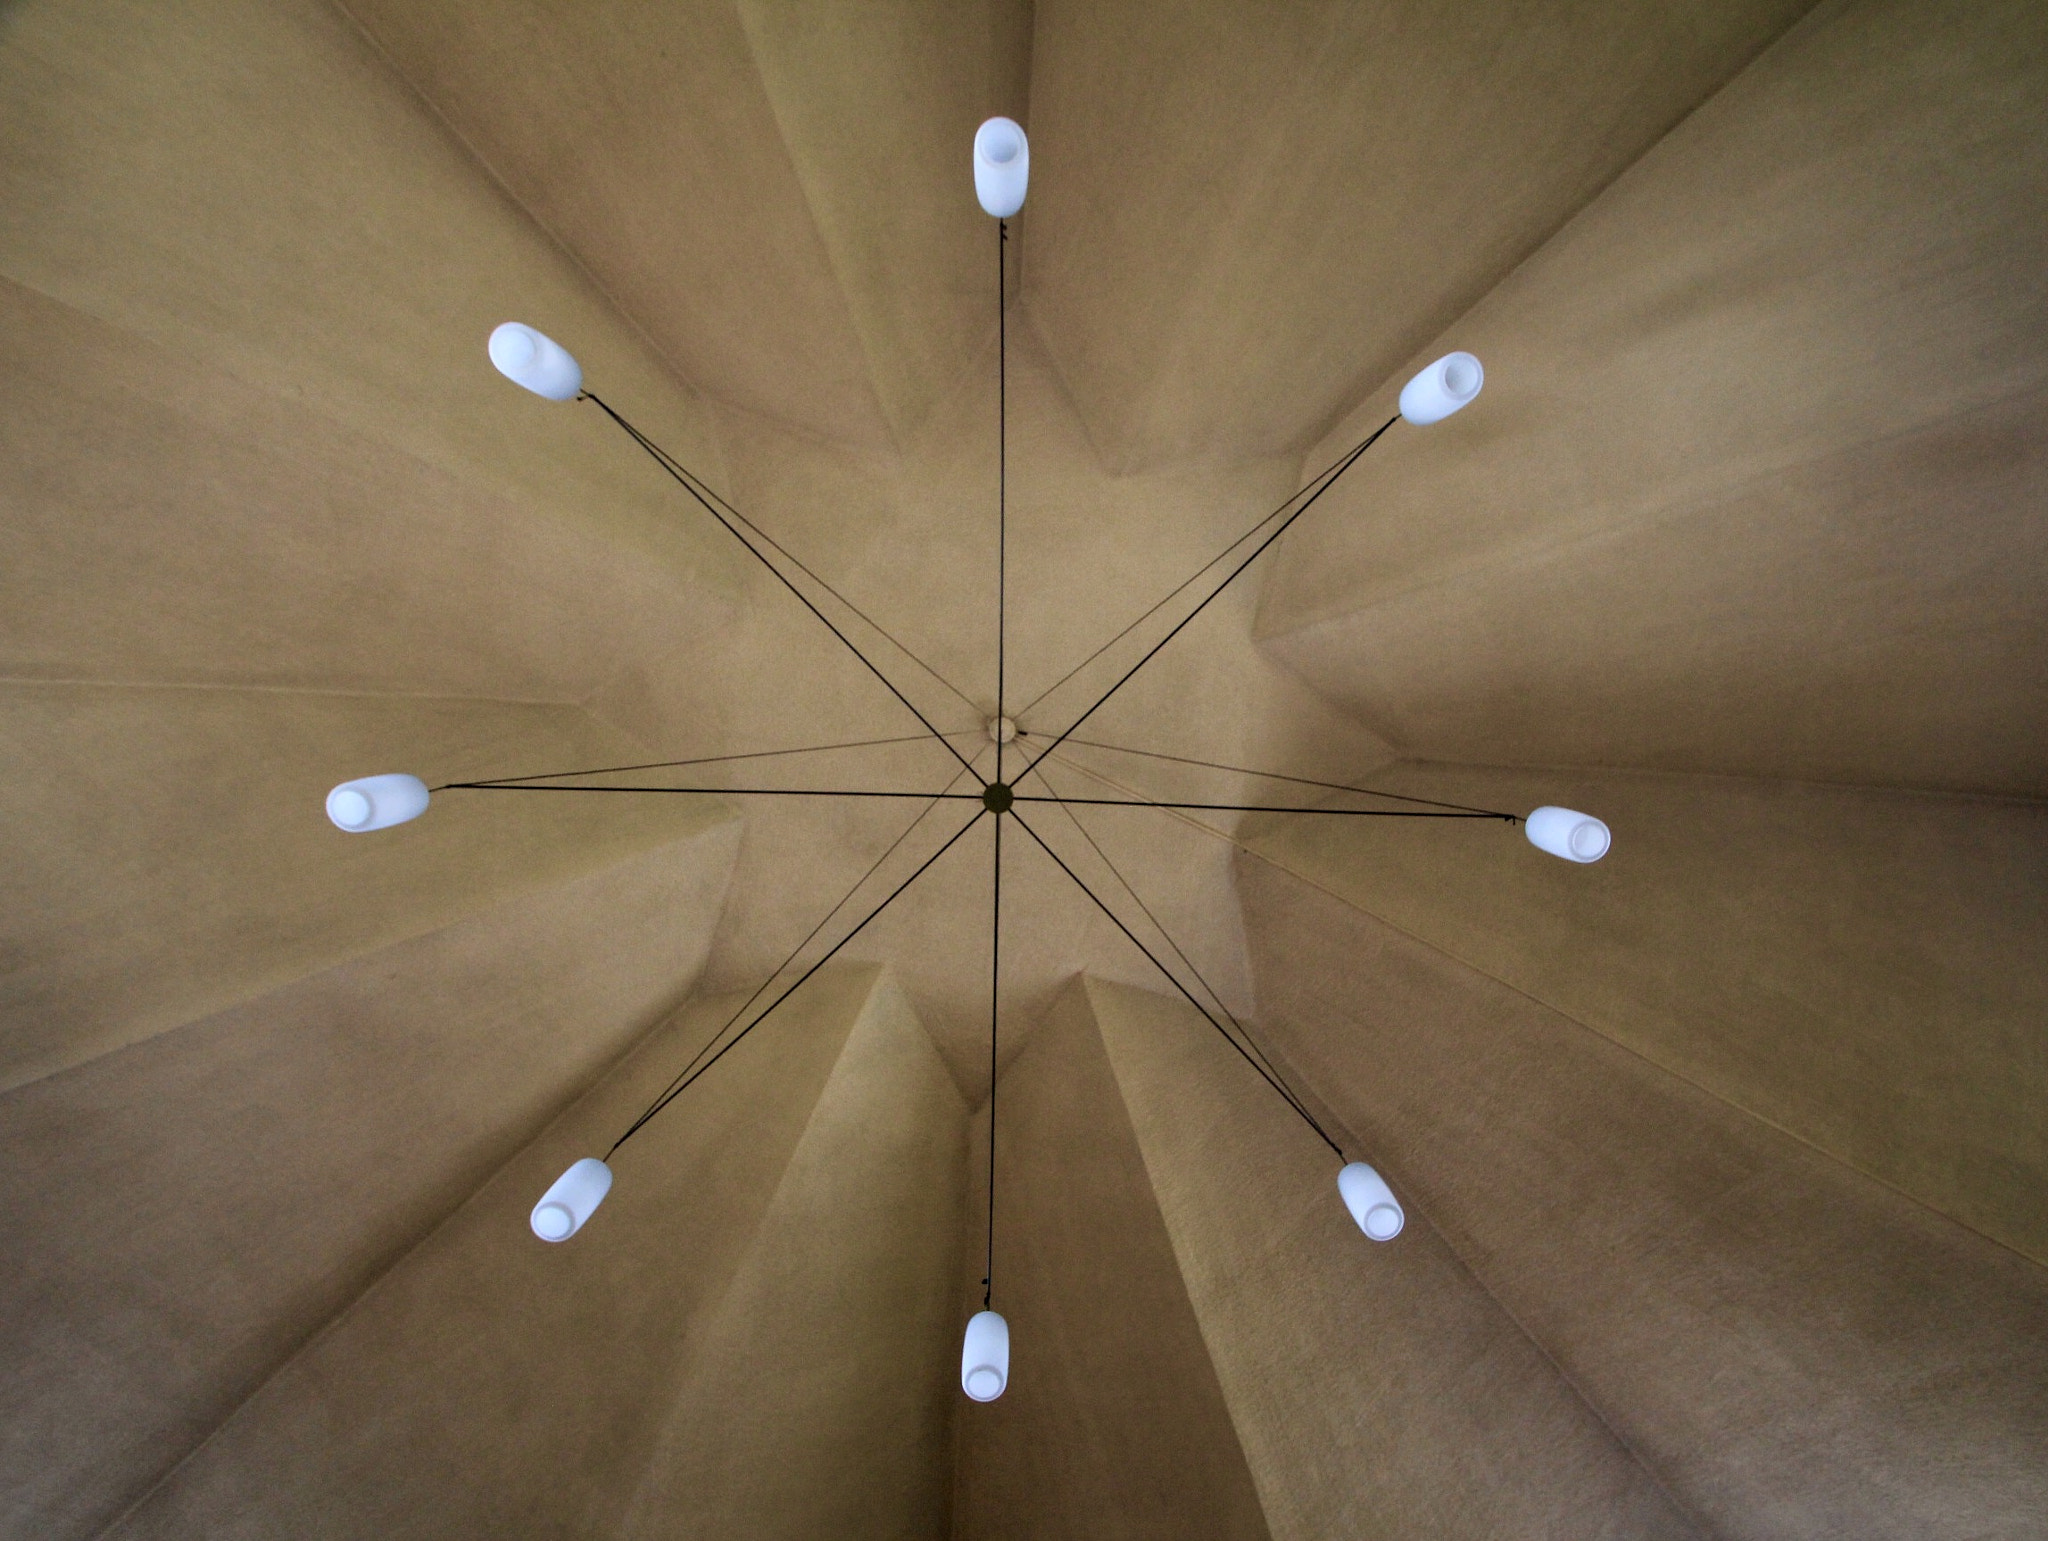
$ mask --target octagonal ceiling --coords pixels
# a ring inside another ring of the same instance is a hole
[[[0,331],[9,865],[0,1120],[11,1191],[2,1534],[1685,1535],[2029,1535],[2048,1437],[2048,1050],[2044,444],[2048,343],[2048,26],[2033,5],[1743,0],[1699,12],[1624,4],[622,3],[23,0],[0,11]],[[989,1123],[989,831],[975,828],[723,1067],[618,1155],[619,1195],[570,1247],[540,1248],[520,1216],[567,1159],[601,1150],[763,978],[814,959],[973,813],[965,804],[443,792],[421,822],[358,842],[318,817],[328,784],[388,768],[445,781],[848,743],[829,754],[681,767],[676,785],[963,789],[966,774],[826,631],[590,406],[539,402],[487,369],[483,337],[514,316],[571,346],[596,389],[814,569],[817,600],[982,774],[994,760],[998,310],[1007,320],[1006,708],[1044,745],[1185,611],[1147,608],[1387,417],[1408,373],[1454,345],[1486,359],[1480,403],[1435,429],[1401,426],[1041,769],[1046,794],[1260,804],[1326,794],[1231,766],[1523,811],[1550,800],[1608,813],[1617,852],[1595,869],[1546,862],[1507,828],[1040,805],[1029,821],[1201,999],[1241,1016],[1340,1143],[1386,1170],[1411,1210],[1399,1243],[1367,1249],[1335,1203],[1318,1145],[1067,878],[1014,834],[1004,849],[997,1280],[1019,1342],[1013,1391],[978,1409],[949,1389],[960,1321],[979,1303]],[[968,187],[973,126],[1002,111],[1030,130],[1033,184],[998,288],[996,231]]]

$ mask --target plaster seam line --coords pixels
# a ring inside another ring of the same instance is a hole
[[[1827,453],[1802,455],[1790,452],[1719,488],[1685,493],[1632,516],[1592,517],[1572,529],[1532,534],[1476,552],[1462,561],[1455,558],[1401,586],[1385,588],[1357,605],[1339,601],[1311,610],[1303,619],[1268,629],[1255,615],[1253,637],[1257,644],[1335,628],[1424,595],[1447,590],[1501,571],[1527,572],[1535,563],[1559,558],[1580,546],[1680,524],[1734,504],[1753,490],[1780,482],[1788,475],[1833,461],[1858,461],[1876,450],[1947,428],[2046,390],[2048,384],[2037,378],[1944,417],[1894,427]],[[1261,604],[1274,587],[1270,584],[1261,594]]]
[[[1808,1150],[2018,1258],[2034,1268],[2048,1269],[2048,1263],[1903,1189],[1778,1122],[1739,1103],[1681,1071],[1665,1065],[1567,1011],[1360,904],[1236,836],[1191,818],[1182,821],[1230,844],[1251,857],[1321,893],[1342,906],[1365,915],[1426,948],[1495,983],[1699,1093],[1780,1134]],[[1060,762],[1133,796],[1142,795],[1062,754]]]
[[[190,1015],[75,1059],[8,1078],[0,1075],[0,1101],[19,1090],[83,1069],[109,1057],[189,1029],[230,1012],[245,1009],[304,982],[486,917],[507,905],[531,900],[552,890],[570,887],[633,861],[716,834],[744,820],[742,810],[728,805],[723,815],[687,833],[639,845],[590,866],[519,883],[495,895],[482,904],[391,937],[358,947],[315,965],[261,983],[226,998],[197,1008]]]
[[[392,690],[330,686],[207,681],[147,680],[0,674],[0,686],[26,688],[59,688],[117,690],[177,690],[421,701],[452,701],[499,705],[530,706],[586,711],[580,700],[564,697],[526,697],[425,690]]]
[[[679,1005],[654,1020],[610,1061],[596,1072],[584,1090],[561,1108],[525,1142],[498,1164],[461,1199],[380,1269],[353,1297],[312,1330],[218,1420],[206,1434],[160,1474],[96,1533],[92,1541],[107,1541],[160,1490],[213,1443],[282,1374],[353,1315],[414,1255],[474,1201],[506,1168],[550,1134],[566,1118],[601,1090],[606,1080],[647,1044],[651,1037],[686,1012],[694,1002],[687,993]],[[685,990],[694,987],[708,968],[708,954]]]
[[[1670,1490],[1660,1472],[1615,1427],[1547,1347],[1501,1299],[1449,1237],[1426,1212],[1419,1212],[1420,1220],[1440,1242],[1457,1267],[1493,1305],[1552,1370],[1571,1395],[1625,1456],[1639,1468],[1680,1518],[1704,1541],[1714,1535]],[[1111,1054],[1112,1077],[1127,1123],[1136,1142],[1162,1223],[1166,1218],[1159,1199],[1158,1184],[1144,1138],[1138,1132],[1138,1126],[1114,1069],[1115,1059]],[[1360,1141],[1354,1128],[1318,1095],[1316,1100],[1331,1117],[1333,1122],[1349,1140],[1354,1151],[1371,1149],[1368,1143]],[[1202,1313],[1195,1311],[1197,1326],[1214,1371],[1215,1354]],[[1227,1390],[1223,1398],[1241,1447],[1244,1435],[1237,1429],[1237,1417]],[[1173,1246],[1177,1265],[1181,1264],[1181,1253],[1172,1227],[1167,1225],[1169,1241]],[[1187,1291],[1186,1268],[1182,1265],[1182,1288]],[[1083,984],[1092,987],[1093,979],[1083,974]],[[1091,988],[1089,993],[1091,1015],[1095,1011]],[[1290,1070],[1296,1067],[1283,1054]]]
[[[414,80],[404,71],[383,44],[354,13],[345,0],[329,0],[333,7],[368,47],[377,60],[477,166],[513,207],[519,211],[574,268],[689,396],[705,402],[717,399],[696,385],[633,314],[563,238],[514,192],[508,181]]]

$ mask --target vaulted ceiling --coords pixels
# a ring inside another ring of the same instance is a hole
[[[113,0],[0,6],[0,792],[11,849],[0,952],[1,1535],[2016,1536],[2048,1514],[2048,524],[2048,15],[2023,0],[1198,4]],[[1305,805],[1328,792],[1230,766],[1522,812],[1553,801],[1604,815],[1617,846],[1590,868],[1551,861],[1506,825],[1037,805],[1027,821],[1196,995],[1241,1017],[1320,1122],[1389,1177],[1410,1215],[1397,1242],[1367,1244],[1336,1201],[1334,1160],[1085,895],[1015,829],[1004,844],[994,1267],[1017,1347],[1005,1398],[967,1404],[953,1366],[986,1269],[991,846],[985,821],[615,1160],[616,1193],[570,1244],[535,1241],[524,1212],[569,1159],[602,1151],[765,977],[794,978],[970,818],[972,805],[755,797],[744,786],[963,789],[967,774],[846,650],[591,405],[541,402],[489,370],[484,337],[519,318],[570,346],[596,390],[805,562],[809,594],[984,775],[997,692],[998,315],[1007,428],[1004,707],[1045,744],[1187,610],[1153,603],[1388,418],[1403,380],[1453,346],[1485,360],[1480,400],[1440,426],[1399,425],[1024,788],[1054,795]],[[451,780],[860,743],[664,773],[730,796],[531,797],[447,790],[416,824],[353,838],[320,816],[330,784],[385,769]],[[1005,251],[970,193],[968,141],[997,112],[1031,133],[1032,189]]]

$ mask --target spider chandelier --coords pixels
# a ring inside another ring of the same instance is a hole
[[[1012,823],[1095,905],[1337,1157],[1339,1197],[1367,1239],[1387,1243],[1402,1232],[1405,1212],[1387,1182],[1371,1165],[1347,1154],[1147,909],[1146,915],[1212,1002],[1213,1011],[1038,834],[1026,813],[1038,805],[1128,807],[1324,817],[1490,819],[1522,826],[1530,842],[1554,856],[1586,864],[1605,855],[1612,837],[1600,819],[1551,805],[1520,815],[1200,761],[1186,762],[1273,780],[1372,797],[1399,806],[1362,808],[1060,797],[1041,774],[1030,792],[1026,780],[1317,502],[1397,422],[1423,427],[1446,418],[1477,398],[1485,375],[1477,357],[1454,351],[1419,372],[1401,391],[1399,411],[1232,542],[1160,602],[1068,673],[1068,680],[1191,589],[1205,590],[1184,614],[1057,736],[1024,732],[1009,716],[1006,671],[1007,222],[1024,204],[1029,174],[1028,142],[1020,125],[1000,116],[983,123],[974,137],[972,163],[976,199],[998,226],[997,712],[986,726],[995,751],[995,776],[987,780],[819,604],[827,596],[879,632],[880,625],[583,384],[581,366],[562,345],[520,322],[503,323],[488,338],[490,362],[511,381],[551,401],[591,403],[779,581],[894,697],[923,730],[907,738],[448,783],[434,789],[410,774],[381,774],[344,782],[327,795],[329,820],[351,834],[385,829],[421,816],[440,792],[599,792],[916,800],[925,804],[914,824],[944,803],[974,805],[969,817],[925,860],[764,1006],[761,1000],[911,831],[899,837],[619,1136],[604,1156],[579,1159],[548,1188],[531,1213],[531,1229],[543,1242],[564,1243],[584,1226],[612,1188],[611,1160],[630,1138],[712,1068],[981,822],[992,825],[987,1273],[982,1306],[965,1327],[960,1383],[967,1397],[985,1403],[1002,1395],[1009,1376],[1009,1323],[993,1309],[996,1104],[1004,829]],[[960,767],[943,789],[715,787],[593,784],[594,777],[928,739],[945,749]],[[965,774],[980,790],[955,790]]]

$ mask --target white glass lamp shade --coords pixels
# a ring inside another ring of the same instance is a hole
[[[545,1193],[532,1211],[530,1222],[533,1232],[544,1241],[559,1243],[574,1235],[592,1215],[610,1190],[614,1176],[605,1162],[594,1158],[583,1158],[572,1164]]]
[[[366,777],[342,783],[331,790],[326,799],[326,811],[331,821],[340,829],[354,833],[384,829],[416,818],[428,808],[430,793],[424,782],[412,775],[395,773]]]
[[[1603,857],[1611,847],[1611,834],[1604,822],[1585,814],[1557,806],[1543,806],[1534,810],[1525,820],[1525,831],[1531,843],[1550,854],[1578,863],[1591,863]]]
[[[515,322],[507,322],[492,330],[487,348],[492,364],[511,381],[547,399],[559,401],[573,400],[582,390],[582,372],[576,359],[557,343],[531,327]]]
[[[973,166],[976,195],[981,206],[988,215],[1006,219],[1018,213],[1025,202],[1029,167],[1028,141],[1020,125],[1005,117],[995,117],[985,121],[976,132],[973,149]]]
[[[990,1402],[1001,1396],[1007,1385],[1010,1351],[1009,1332],[1005,1318],[994,1312],[985,1310],[973,1316],[967,1325],[963,1345],[961,1383],[966,1396],[979,1402]]]
[[[1403,389],[1399,403],[1401,416],[1412,424],[1426,425],[1441,421],[1471,402],[1480,393],[1484,378],[1483,366],[1475,356],[1465,352],[1453,352],[1439,359],[1417,374]]]
[[[1345,1205],[1364,1234],[1375,1242],[1385,1242],[1397,1237],[1405,1225],[1405,1214],[1388,1185],[1373,1167],[1360,1161],[1345,1166],[1339,1174],[1338,1185]]]

